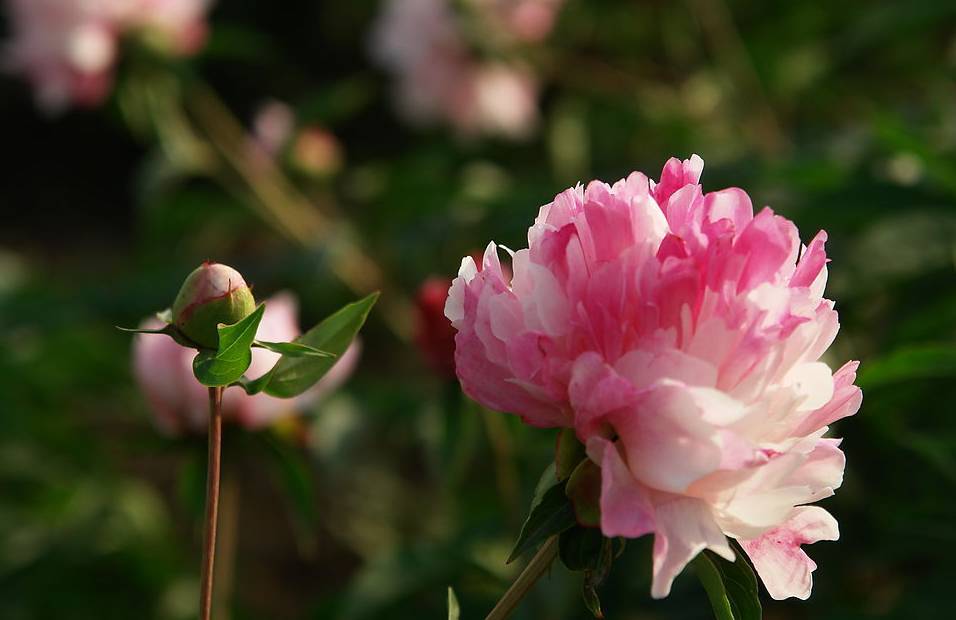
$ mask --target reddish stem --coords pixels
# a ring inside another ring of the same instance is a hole
[[[203,556],[201,572],[200,620],[211,620],[212,602],[219,496],[222,437],[222,387],[209,388],[209,415],[206,505]]]

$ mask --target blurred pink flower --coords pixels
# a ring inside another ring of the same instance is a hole
[[[260,149],[269,156],[275,156],[279,154],[288,142],[295,128],[295,113],[289,105],[275,100],[270,100],[262,105],[257,111],[254,117],[252,127],[252,139],[256,148]]]
[[[491,24],[504,29],[517,39],[532,42],[540,41],[549,35],[553,28],[564,0],[471,0],[475,7],[484,14]]]
[[[415,298],[416,316],[415,342],[426,361],[433,371],[443,378],[455,378],[454,354],[455,350],[455,331],[443,312],[447,292],[452,280],[448,278],[435,276],[427,279],[421,285]]]
[[[538,84],[532,73],[518,63],[504,60],[481,61],[465,40],[458,16],[447,0],[390,0],[379,17],[372,36],[372,53],[377,62],[392,74],[395,81],[395,96],[399,112],[411,122],[423,124],[438,121],[450,122],[462,135],[493,134],[514,138],[524,137],[534,129],[538,115]]]
[[[168,337],[160,335],[136,335],[133,346],[133,368],[135,377],[154,413],[157,425],[162,431],[174,435],[191,432],[205,432],[208,420],[208,391],[193,377],[192,366],[195,350],[180,346]],[[285,400],[262,394],[251,396],[239,388],[230,388],[223,393],[223,418],[249,429],[262,428],[313,403],[342,384],[355,368],[361,347],[356,341],[317,385],[297,398]],[[266,301],[266,309],[257,333],[257,338],[268,341],[292,341],[299,335],[297,302],[291,294],[281,293]],[[270,370],[280,356],[276,353],[254,347],[252,364],[246,374],[255,379]],[[142,328],[154,328],[163,326],[158,319],[150,319],[141,324]]]
[[[668,161],[657,184],[638,172],[612,186],[596,181],[564,192],[542,208],[529,232],[529,247],[512,254],[513,279],[503,276],[495,243],[488,244],[481,271],[467,256],[446,300],[446,314],[456,328],[456,369],[465,392],[488,407],[517,414],[534,427],[574,427],[590,458],[602,468],[601,527],[606,536],[636,537],[654,533],[652,595],[666,597],[677,573],[705,547],[732,560],[728,536],[741,542],[773,598],[809,597],[813,564],[800,545],[838,538],[837,522],[821,508],[804,506],[832,494],[842,481],[844,459],[838,440],[822,438],[830,423],[857,412],[863,396],[854,384],[857,362],[849,362],[834,373],[820,358],[838,333],[834,303],[822,297],[827,277],[824,231],[802,249],[795,224],[764,207],[755,217],[749,196],[736,187],[705,194],[698,183],[704,162],[697,157]]]
[[[4,63],[9,70],[22,73],[32,82],[40,105],[49,111],[59,111],[71,105],[94,106],[102,102],[110,91],[121,37],[133,32],[143,34],[151,43],[173,54],[189,54],[195,52],[203,42],[206,28],[204,18],[208,5],[208,0],[5,0],[13,37],[6,46]]]

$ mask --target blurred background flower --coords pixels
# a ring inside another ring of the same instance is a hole
[[[39,104],[48,111],[57,112],[71,105],[94,106],[103,102],[112,85],[114,68],[119,59],[119,50],[122,40],[127,37],[140,37],[158,50],[177,55],[194,54],[204,42],[206,32],[205,17],[209,0],[8,0],[6,5],[12,36],[6,43],[5,57],[8,69],[25,75],[33,85]]]
[[[373,59],[392,74],[394,94],[399,112],[415,124],[442,121],[452,124],[462,135],[495,134],[511,138],[527,137],[535,128],[538,118],[538,86],[533,71],[517,57],[508,60],[484,58],[481,50],[467,36],[470,32],[484,44],[494,46],[495,36],[484,37],[485,30],[495,33],[503,30],[522,39],[538,40],[546,36],[552,27],[559,2],[541,1],[506,2],[478,1],[458,6],[447,0],[388,0],[377,21],[371,43]],[[489,56],[512,55],[506,43],[499,43]]]
[[[192,369],[192,363],[197,351],[181,346],[165,335],[140,334],[135,337],[133,347],[133,368],[136,379],[154,414],[157,426],[166,433],[179,434],[186,432],[205,433],[208,427],[208,390],[196,381]],[[226,423],[232,422],[248,429],[257,429],[270,425],[283,416],[295,414],[341,385],[353,371],[359,356],[360,344],[356,341],[318,384],[300,396],[286,401],[263,394],[249,395],[239,389],[225,390],[223,398],[223,417]],[[265,301],[266,309],[257,333],[257,339],[273,342],[293,342],[300,334],[297,301],[290,292],[278,294]],[[269,371],[279,358],[280,354],[261,348],[254,348],[252,364],[246,374],[252,380]],[[156,329],[162,327],[160,319],[149,319],[141,324],[142,329]]]

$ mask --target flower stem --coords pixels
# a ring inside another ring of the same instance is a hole
[[[527,594],[534,585],[549,568],[558,551],[558,536],[552,536],[542,546],[488,615],[485,620],[503,620],[509,617],[519,603]]]
[[[210,620],[212,609],[212,599],[219,497],[222,436],[222,387],[209,388],[209,418],[206,504],[203,555],[201,573],[200,620]]]

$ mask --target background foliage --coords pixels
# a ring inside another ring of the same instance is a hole
[[[212,14],[212,41],[188,69],[203,75],[246,126],[264,100],[286,100],[303,121],[326,125],[342,144],[346,166],[332,178],[296,180],[309,200],[341,215],[336,236],[351,239],[378,263],[393,299],[411,298],[427,275],[454,275],[459,259],[492,239],[519,248],[538,206],[577,180],[619,178],[635,168],[655,175],[668,156],[702,155],[706,187],[739,186],[797,222],[807,240],[819,227],[830,231],[830,297],[837,300],[843,326],[830,360],[862,359],[863,411],[837,427],[849,460],[844,489],[823,504],[841,521],[841,542],[815,544],[810,553],[820,566],[810,602],[764,603],[767,618],[944,618],[952,607],[956,531],[956,173],[956,4],[939,0],[813,2],[571,0],[534,60],[545,80],[539,132],[525,142],[460,138],[443,128],[409,129],[393,114],[388,81],[369,61],[367,38],[378,3],[290,0],[281,4],[222,0]],[[186,619],[195,614],[203,441],[159,436],[131,379],[128,335],[114,330],[168,305],[184,274],[205,258],[237,266],[262,295],[289,288],[299,293],[306,326],[356,297],[332,272],[335,239],[301,245],[265,222],[246,200],[198,171],[183,154],[157,148],[147,129],[131,133],[123,83],[107,108],[50,118],[39,114],[22,82],[6,77],[0,85],[6,155],[0,182],[0,619]],[[347,386],[294,423],[252,435],[227,435],[227,463],[238,475],[240,512],[231,601],[233,619],[444,618],[448,584],[455,588],[465,619],[482,617],[515,573],[504,563],[539,474],[552,455],[554,433],[524,428],[511,417],[486,414],[426,366],[408,338],[396,333],[379,304],[365,331],[362,363]],[[687,571],[665,602],[649,599],[648,540],[631,542],[600,593],[609,618],[704,618],[710,614],[703,590]],[[515,617],[540,620],[586,618],[575,577],[557,567]]]

